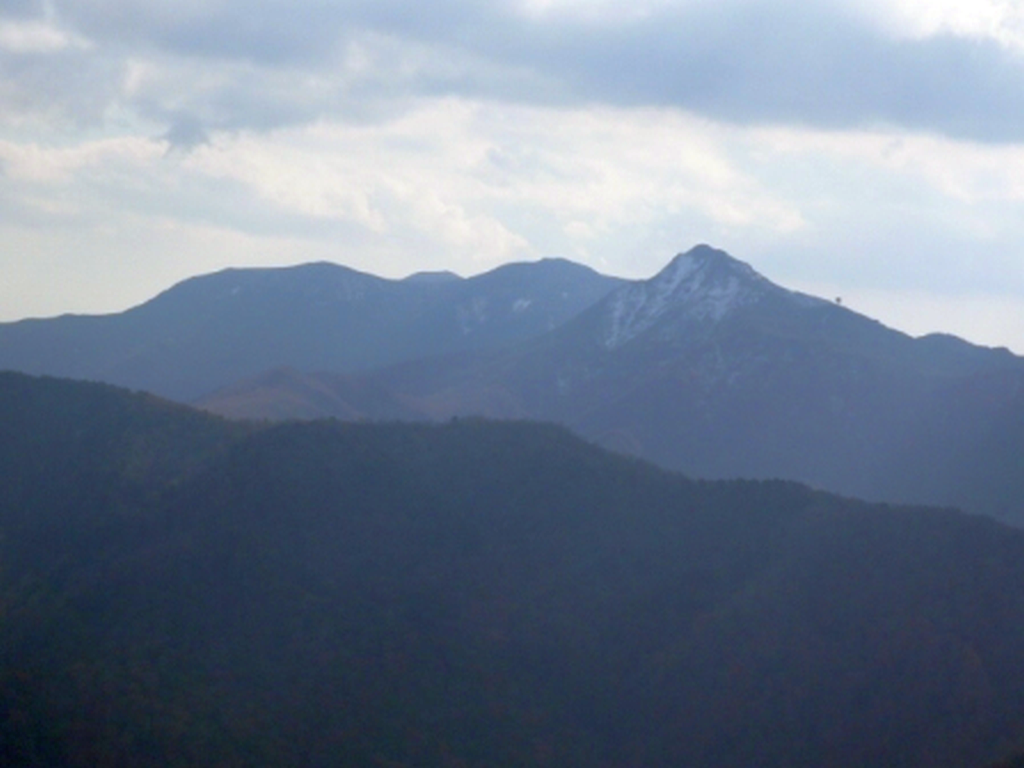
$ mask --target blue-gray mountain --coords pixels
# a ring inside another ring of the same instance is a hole
[[[954,505],[1024,524],[1024,360],[1003,349],[980,348],[950,336],[933,335],[915,339],[831,302],[781,288],[723,252],[703,246],[681,255],[651,280],[625,284],[558,328],[501,352],[459,359],[424,360],[377,372],[361,381],[363,387],[429,419],[478,413],[494,417],[525,417],[560,422],[602,443],[701,477],[781,477],[868,499]],[[206,402],[213,409],[229,413],[260,395],[269,403],[296,388],[277,391],[263,379]],[[353,383],[296,375],[307,389],[315,383],[338,394],[338,401],[351,407]],[[346,416],[342,408],[319,413]]]
[[[564,260],[548,259],[533,263],[511,264],[465,280],[449,273],[421,273],[402,280],[388,280],[325,262],[284,269],[233,269],[185,281],[140,306],[118,314],[99,316],[73,316],[0,324],[0,369],[102,381],[186,401],[275,367],[353,372],[426,356],[495,348],[551,330],[592,304],[623,281]]]
[[[561,260],[511,265],[468,280],[437,272],[393,282],[325,263],[280,270],[233,270],[184,282],[136,309],[105,317],[69,317],[0,325],[0,368],[100,380],[155,392],[228,415],[278,418],[439,419],[475,414],[556,421],[604,444],[701,477],[780,477],[874,500],[953,505],[1024,524],[1024,358],[938,334],[915,339],[833,303],[780,288],[721,250],[700,246],[677,257],[652,279],[628,283]]]

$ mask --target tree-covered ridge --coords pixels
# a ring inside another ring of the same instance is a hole
[[[18,477],[0,505],[0,764],[57,766],[184,765],[520,766],[833,765],[953,766],[986,764],[1019,746],[1024,720],[1024,534],[952,511],[872,506],[779,482],[697,482],[595,449],[555,426],[463,420],[439,426],[317,423],[243,428],[107,387],[0,376],[0,410],[19,428],[0,435],[4,477]]]

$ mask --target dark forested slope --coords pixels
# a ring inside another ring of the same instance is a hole
[[[0,763],[16,765],[647,766],[710,765],[956,766],[986,763],[1018,746],[1024,724],[1024,533],[951,511],[871,506],[776,482],[697,482],[603,452],[552,426],[461,421],[440,426],[311,424],[242,428],[109,388],[0,375],[0,405],[5,419],[0,452],[6,490],[0,510]]]

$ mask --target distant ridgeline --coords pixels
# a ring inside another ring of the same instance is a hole
[[[296,423],[274,426],[234,423],[114,387],[0,373],[0,764],[16,766],[653,766],[986,766],[1024,745],[1024,532],[950,510],[869,505],[778,481],[693,481],[585,443],[558,426],[459,419],[442,425]]]
[[[468,280],[445,274],[386,280],[325,263],[275,270],[231,270],[184,282],[142,306],[119,315],[59,318],[0,325],[0,368],[104,381],[157,393],[231,417],[283,419],[331,417],[352,421],[445,421],[455,415],[557,422],[600,444],[700,478],[784,478],[840,494],[877,501],[953,506],[1024,526],[1024,358],[938,334],[914,339],[839,305],[782,288],[722,251],[700,246],[680,255],[649,281],[618,281],[561,259],[509,265]]]

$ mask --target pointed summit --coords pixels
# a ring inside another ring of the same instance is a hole
[[[782,290],[763,277],[747,264],[732,257],[725,252],[706,245],[698,245],[689,251],[678,255],[660,272],[650,279],[623,287],[609,297],[609,323],[603,343],[609,350],[619,347],[670,316],[687,325],[706,326],[716,324],[736,309],[757,302],[768,293]]]
[[[656,280],[667,274],[680,270],[692,271],[701,270],[709,270],[719,274],[728,274],[738,277],[755,280],[764,281],[765,279],[748,264],[733,257],[724,251],[705,244],[699,244],[687,252],[676,255],[666,267],[651,280]]]

